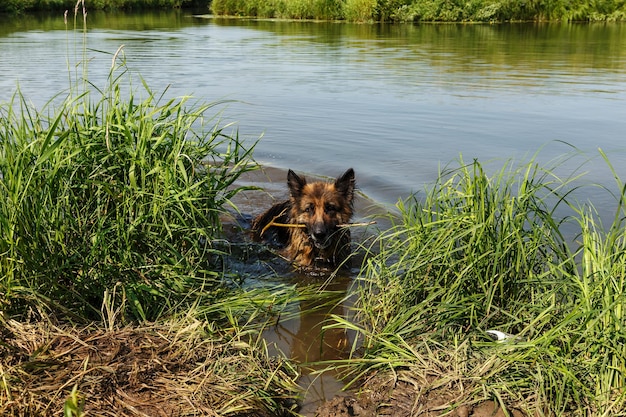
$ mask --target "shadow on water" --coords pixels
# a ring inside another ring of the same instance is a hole
[[[238,182],[239,186],[256,187],[260,189],[240,193],[234,201],[239,213],[224,221],[226,240],[239,249],[230,250],[231,256],[224,267],[229,271],[246,276],[245,287],[266,287],[292,285],[302,294],[301,300],[286,307],[285,316],[262,332],[271,354],[287,356],[299,365],[301,376],[299,382],[305,393],[299,412],[303,416],[314,415],[317,407],[327,400],[342,394],[344,385],[336,371],[322,371],[328,363],[347,358],[355,343],[355,334],[344,329],[326,328],[331,316],[339,316],[351,320],[354,300],[351,289],[354,284],[366,252],[365,248],[381,227],[388,227],[386,220],[378,219],[375,227],[356,228],[352,231],[353,249],[351,268],[339,271],[335,274],[323,274],[315,275],[300,273],[266,246],[252,241],[249,235],[250,220],[275,202],[287,198],[286,174],[284,170],[267,168],[248,174]],[[384,209],[360,194],[355,200],[355,223],[375,215],[384,213]]]

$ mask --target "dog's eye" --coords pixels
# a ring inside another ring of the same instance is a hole
[[[313,205],[309,205],[305,207],[304,211],[308,214],[310,214],[314,212],[314,207]]]
[[[332,213],[337,211],[337,207],[331,204],[327,204],[325,207],[326,214],[327,213]]]

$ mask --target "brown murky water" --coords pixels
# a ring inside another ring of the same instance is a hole
[[[323,365],[313,365],[318,362],[334,361],[347,358],[355,338],[345,330],[335,329],[323,329],[332,314],[344,317],[349,317],[350,300],[345,300],[348,288],[352,283],[351,277],[337,277],[329,283],[320,283],[320,287],[325,291],[335,291],[335,297],[324,297],[321,307],[314,299],[300,304],[300,315],[298,319],[281,322],[274,327],[266,331],[264,337],[270,345],[286,354],[302,365],[300,383],[306,390],[306,394],[302,404],[301,414],[312,415],[317,407],[325,400],[329,400],[342,392],[343,384],[333,372],[315,373],[323,369]]]

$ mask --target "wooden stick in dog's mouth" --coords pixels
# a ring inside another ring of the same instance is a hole
[[[261,237],[267,230],[267,229],[273,226],[277,227],[298,228],[306,228],[305,224],[280,223],[272,221],[261,230],[260,235]],[[376,224],[376,221],[372,221],[368,222],[352,223],[340,224],[336,227],[344,228],[349,227],[353,227],[366,226]]]

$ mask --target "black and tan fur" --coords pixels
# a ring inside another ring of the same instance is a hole
[[[287,181],[291,199],[274,205],[265,212],[254,219],[252,225],[253,234],[258,238],[265,239],[270,237],[283,246],[283,255],[302,268],[343,266],[350,253],[351,238],[349,228],[340,226],[349,223],[352,217],[355,185],[355,171],[351,168],[333,182],[325,182],[321,181],[311,182],[289,170]],[[300,225],[305,227],[287,227],[269,226],[261,237],[261,233],[271,222],[278,223]]]

